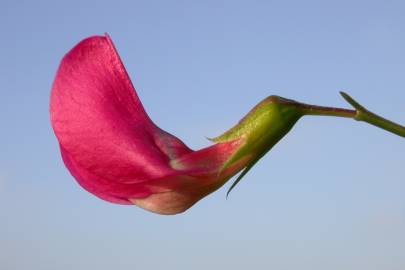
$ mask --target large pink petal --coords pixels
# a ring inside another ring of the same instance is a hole
[[[160,200],[156,196],[152,196],[155,211],[159,212],[159,207],[171,209],[171,204],[181,209],[190,206],[204,196],[220,187],[229,178],[245,166],[246,159],[224,170],[223,166],[245,141],[239,140],[217,144],[194,152],[176,137],[160,129],[150,120],[137,96],[126,71],[109,37],[95,36],[82,41],[63,58],[55,79],[51,96],[51,119],[54,130],[59,141],[63,159],[68,169],[83,188],[104,200],[121,204],[131,204],[130,200],[135,200],[139,205],[143,199],[157,193],[166,193],[165,199],[182,198],[179,202]]]
[[[82,168],[93,174],[103,178],[126,183],[137,183],[174,174],[168,162],[170,158],[191,152],[191,150],[175,137],[161,130],[152,123],[138,98],[122,63],[109,37],[95,36],[82,41],[63,58],[54,82],[51,97],[51,121],[59,142],[72,159]]]

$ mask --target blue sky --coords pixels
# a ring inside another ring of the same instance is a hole
[[[147,111],[159,126],[181,138],[194,149],[209,145],[204,136],[212,137],[229,128],[264,97],[274,94],[314,104],[349,107],[337,92],[344,90],[370,109],[394,121],[405,124],[405,5],[402,1],[87,1],[1,1],[0,6],[1,49],[0,54],[0,119],[2,126],[0,137],[0,269],[8,269],[198,269],[336,269],[405,269],[405,179],[403,170],[405,147],[403,139],[368,125],[347,119],[312,117],[302,119],[288,135],[252,169],[226,201],[225,196],[228,185],[204,199],[184,214],[170,217],[154,215],[137,208],[113,205],[100,200],[81,189],[63,166],[56,141],[49,123],[48,109],[50,88],[59,62],[65,53],[83,38],[107,32],[111,35]]]

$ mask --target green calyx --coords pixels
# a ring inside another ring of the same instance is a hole
[[[370,112],[345,93],[341,92],[342,95],[356,110],[319,106],[306,104],[276,96],[271,96],[265,99],[258,104],[235,126],[220,136],[209,140],[218,143],[223,143],[239,139],[245,141],[242,145],[228,160],[224,165],[221,171],[225,170],[239,161],[243,158],[247,158],[248,162],[244,169],[228,190],[227,197],[230,192],[256,163],[261,158],[280,140],[291,130],[294,125],[302,116],[307,115],[329,116],[351,118],[377,126],[400,136],[405,137],[405,127],[399,125]]]
[[[233,165],[243,158],[248,157],[248,164],[227,192],[227,197],[231,191],[254,165],[262,157],[282,138],[287,134],[303,114],[296,106],[297,102],[276,96],[270,96],[257,105],[235,126],[222,135],[211,140],[217,143],[223,143],[239,139],[243,139],[244,143],[238,150],[224,165],[222,169],[223,170]]]

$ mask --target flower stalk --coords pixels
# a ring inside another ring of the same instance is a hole
[[[360,121],[366,122],[402,137],[405,137],[405,127],[384,118],[374,113],[373,113],[366,109],[357,102],[354,99],[344,92],[340,92],[344,99],[349,103],[356,109],[356,113],[353,119]]]
[[[384,118],[368,110],[361,105],[345,92],[339,92],[345,100],[355,108],[355,110],[343,109],[344,108],[326,107],[306,104],[297,102],[296,105],[304,115],[332,116],[337,117],[351,118],[358,121],[362,121],[367,123],[378,127],[402,137],[405,137],[405,127]]]

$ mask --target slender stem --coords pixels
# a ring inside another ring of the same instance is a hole
[[[363,121],[375,126],[379,127],[385,130],[393,133],[398,135],[402,137],[405,137],[405,127],[384,118],[367,110],[347,94],[343,92],[340,92],[340,93],[346,101],[352,105],[356,110],[356,115],[354,119],[359,121]]]
[[[310,105],[301,103],[297,103],[296,105],[301,111],[305,115],[335,116],[338,117],[352,118],[356,120],[366,122],[370,124],[381,128],[385,130],[398,135],[405,138],[405,127],[384,118],[367,110],[347,94],[343,92],[340,92],[344,99],[353,106],[357,110],[352,110],[340,108],[318,106],[314,105]]]
[[[300,103],[296,106],[303,112],[304,115],[311,115],[328,116],[332,116],[350,118],[354,118],[356,115],[356,111],[347,109],[331,107],[327,107]]]

